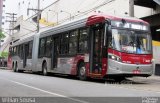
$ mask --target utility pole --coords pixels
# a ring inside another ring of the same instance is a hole
[[[40,0],[38,0],[38,6],[37,10],[38,8],[37,19],[37,32],[39,32],[39,25],[40,13]]]
[[[134,17],[134,0],[129,0],[129,16]]]
[[[42,11],[41,9],[40,11],[40,0],[38,0],[38,5],[37,9],[29,8],[27,10],[27,15],[29,15],[29,10],[35,11],[37,14],[37,23],[36,21],[37,25],[37,32],[39,32],[39,27],[40,29],[39,23],[40,15]]]
[[[10,22],[10,23],[12,26],[12,28],[10,28],[10,32],[12,36],[13,35],[14,29],[14,22],[16,22],[15,18],[17,17],[14,17],[18,14],[12,13],[5,13],[9,15],[10,16],[6,16],[11,18],[11,20],[6,20],[6,22]]]

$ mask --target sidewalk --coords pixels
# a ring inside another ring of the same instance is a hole
[[[152,76],[145,78],[147,77],[136,77],[130,78],[131,80],[135,81],[139,82],[137,81],[141,82],[142,81],[155,82],[157,83],[158,81],[160,84],[160,76],[152,75]]]
[[[148,79],[153,80],[159,80],[160,82],[160,76],[152,75],[154,76],[148,77]]]
[[[0,69],[7,69],[8,71],[8,68],[6,67],[0,67]]]
[[[144,77],[139,77],[127,78],[130,80],[134,81],[132,85],[128,86],[130,85],[121,85],[122,87],[135,89],[138,90],[152,91],[160,93],[160,76],[157,76],[153,75],[151,76],[146,78]]]

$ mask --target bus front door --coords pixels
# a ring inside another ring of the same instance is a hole
[[[103,33],[104,31],[103,26],[104,25],[100,24],[97,26],[98,25],[91,27],[91,36],[90,34],[91,38],[91,48],[90,55],[91,53],[90,58],[90,72],[93,74],[103,74],[101,73],[102,69],[102,56],[103,40],[104,40],[103,37]]]

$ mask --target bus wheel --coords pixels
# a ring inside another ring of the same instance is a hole
[[[16,68],[13,62],[12,67],[13,71],[16,72]]]
[[[47,64],[45,62],[43,65],[43,75],[46,76],[48,75],[47,68]]]
[[[16,72],[16,68],[13,68],[13,71]]]
[[[78,75],[80,80],[86,80],[87,79],[86,75],[86,71],[85,64],[84,62],[82,63],[80,63],[79,68],[79,70]]]
[[[16,70],[14,71],[19,72],[18,66],[16,62],[15,69]]]

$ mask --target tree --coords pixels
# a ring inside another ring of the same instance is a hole
[[[7,56],[8,58],[8,52],[3,51],[3,52],[0,53],[0,57],[6,58]]]
[[[0,31],[0,39],[2,39],[6,37],[2,31],[1,29]]]
[[[6,37],[2,31],[1,29],[0,32],[0,50],[1,48],[1,40]],[[7,57],[7,53],[5,52],[0,51],[0,57]]]

